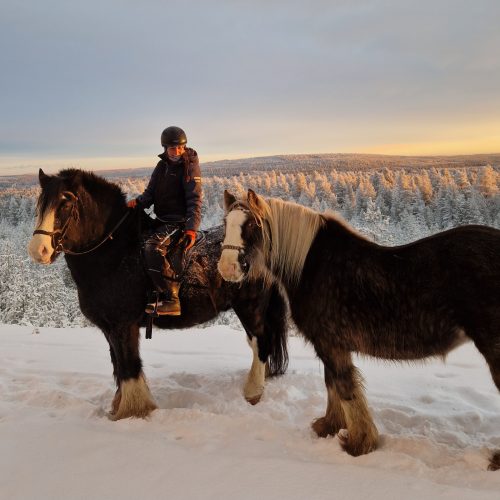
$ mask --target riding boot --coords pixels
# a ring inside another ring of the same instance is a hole
[[[181,309],[180,302],[178,294],[180,285],[180,282],[171,280],[167,280],[167,289],[165,293],[166,298],[162,300],[159,304],[157,308],[157,315],[164,315],[179,316],[181,313]]]

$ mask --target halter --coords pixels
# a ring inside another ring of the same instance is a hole
[[[238,256],[242,259],[242,263],[240,260],[240,264],[244,271],[248,270],[249,265],[245,258],[246,256],[246,249],[244,245],[239,245],[225,244],[221,243],[221,251],[228,250],[238,250]],[[227,213],[228,213],[237,208],[247,214],[251,214],[251,211],[246,206],[242,205],[240,201],[236,201],[228,208]]]
[[[245,247],[240,245],[233,245],[225,244],[221,243],[221,249],[224,250],[228,249],[235,250],[239,250],[237,251],[241,254],[244,254],[245,252]]]
[[[241,256],[245,256],[245,247],[241,245],[232,245],[228,244],[226,245],[222,243],[221,242],[221,247],[222,251],[227,249],[232,250],[237,250]],[[246,206],[242,205],[240,201],[236,201],[228,208],[227,213],[228,213],[232,211],[237,208],[247,214],[250,214],[250,210]]]
[[[75,196],[72,204],[71,211],[66,221],[61,229],[57,229],[53,231],[47,231],[38,229],[33,232],[33,235],[39,234],[46,235],[51,237],[51,243],[54,250],[54,254],[56,255],[62,252],[66,254],[78,256],[90,253],[97,249],[109,239],[113,239],[113,234],[130,214],[129,210],[125,214],[106,236],[104,239],[90,249],[80,252],[76,252],[63,247],[63,240],[69,228],[69,225],[72,220],[78,220],[79,216],[77,205],[78,197]]]

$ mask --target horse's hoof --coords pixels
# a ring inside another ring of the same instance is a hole
[[[248,402],[252,405],[256,405],[261,399],[264,392],[264,386],[259,384],[251,383],[247,383],[244,388],[243,394],[247,402]]]
[[[345,429],[340,429],[337,435],[340,443],[342,445],[347,444],[349,435],[348,431],[344,428]]]
[[[326,417],[320,417],[312,422],[311,427],[317,436],[321,438],[325,438],[330,435],[334,436],[337,432],[337,430],[333,424],[326,419]]]
[[[260,402],[262,395],[263,394],[258,394],[260,395],[257,395],[249,397],[245,396],[246,401],[252,405],[255,405]]]
[[[369,437],[366,433],[361,440],[356,440],[352,439],[347,429],[341,429],[338,433],[339,442],[343,450],[352,456],[356,457],[362,455],[367,454],[373,451],[377,448],[377,440],[378,434],[373,435]]]
[[[495,452],[490,459],[490,463],[488,467],[488,471],[493,471],[500,470],[500,450],[499,452]]]
[[[109,419],[112,421],[117,421],[122,419],[131,418],[140,418],[145,419],[149,417],[152,412],[158,408],[154,403],[149,404],[143,407],[132,410],[127,411],[119,410],[116,413],[111,411],[107,414]]]

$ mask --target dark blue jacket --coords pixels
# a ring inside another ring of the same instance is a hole
[[[162,221],[175,222],[185,222],[185,229],[198,231],[201,220],[201,208],[202,200],[201,175],[198,157],[196,151],[188,147],[179,162],[171,163],[166,153],[160,154],[160,160],[153,172],[147,188],[137,199],[138,205],[145,209],[154,204],[155,215]]]

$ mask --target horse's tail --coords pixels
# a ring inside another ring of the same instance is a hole
[[[266,337],[269,342],[268,376],[275,376],[284,374],[287,368],[288,364],[287,335],[288,326],[287,313],[287,304],[277,285],[273,284],[270,288],[268,305],[265,318],[265,325]]]

